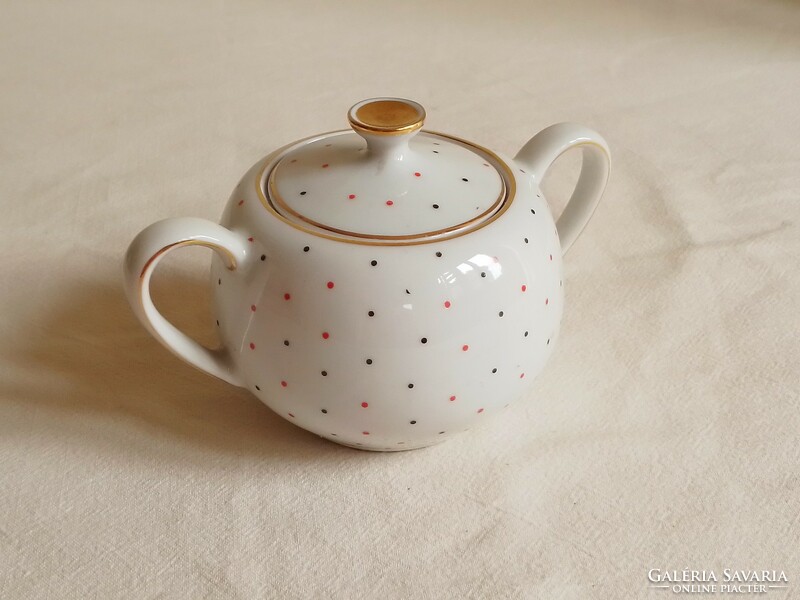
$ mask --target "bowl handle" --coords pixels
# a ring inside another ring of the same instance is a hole
[[[129,246],[124,261],[124,279],[126,295],[135,314],[151,334],[171,352],[196,368],[237,386],[243,386],[229,352],[224,348],[213,350],[204,347],[179,330],[160,314],[152,301],[149,288],[151,276],[157,264],[166,253],[180,247],[195,245],[209,247],[219,254],[229,270],[236,270],[246,256],[245,246],[237,234],[213,222],[197,218],[171,218],[154,223],[139,233]]]
[[[583,158],[581,171],[574,191],[556,224],[562,248],[562,253],[566,253],[588,222],[597,206],[606,186],[610,169],[610,157],[607,144],[601,135],[591,129],[572,123],[559,123],[542,130],[523,146],[516,156],[515,161],[526,167],[539,186],[546,172],[557,158],[566,151],[576,147],[583,148]]]

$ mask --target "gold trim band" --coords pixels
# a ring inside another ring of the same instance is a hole
[[[263,206],[277,218],[296,229],[315,236],[339,242],[359,245],[382,246],[401,246],[426,244],[448,240],[477,231],[493,222],[508,210],[516,195],[516,180],[513,172],[506,162],[493,152],[481,146],[451,135],[425,130],[429,135],[447,139],[476,150],[494,163],[501,175],[501,179],[504,184],[505,197],[501,196],[495,212],[470,228],[469,225],[482,217],[477,218],[454,227],[424,234],[418,234],[414,236],[367,236],[345,232],[316,224],[306,219],[302,219],[308,223],[340,235],[335,235],[311,228],[288,218],[275,207],[265,192],[276,167],[290,150],[300,145],[329,136],[347,134],[349,130],[340,130],[305,138],[276,152],[272,160],[266,159],[255,180],[256,193]],[[343,235],[352,236],[357,239],[350,238]]]
[[[496,211],[506,198],[507,187],[504,178],[500,177],[501,188],[497,199],[484,211],[478,215],[466,221],[441,229],[420,233],[401,235],[390,235],[366,234],[337,228],[314,220],[298,212],[288,205],[277,189],[276,174],[281,161],[278,161],[269,173],[266,183],[270,193],[269,196],[282,211],[312,226],[344,236],[367,239],[386,240],[411,240],[423,238],[439,237],[451,232],[465,228],[484,219]]]
[[[139,276],[142,280],[153,263],[169,251],[180,247],[196,245],[209,248],[215,251],[221,252],[227,259],[226,269],[233,271],[237,268],[235,256],[225,247],[213,243],[196,240],[184,240],[172,243],[163,247],[153,254],[144,265]]]

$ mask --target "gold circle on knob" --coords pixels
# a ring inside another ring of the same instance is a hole
[[[350,109],[348,116],[351,125],[354,129],[373,134],[384,135],[398,135],[412,132],[422,127],[426,115],[423,107],[419,104],[409,100],[397,98],[377,98],[359,102]]]

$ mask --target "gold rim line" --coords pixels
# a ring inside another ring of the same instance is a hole
[[[235,257],[227,248],[213,243],[194,240],[183,240],[163,247],[151,256],[143,267],[138,279],[138,303],[143,315],[147,316],[144,304],[144,279],[152,264],[170,250],[185,246],[195,245],[209,248],[215,251],[220,251],[227,259],[226,268],[231,271],[237,270],[237,263]],[[193,339],[189,338],[202,348],[212,353],[216,353],[224,359],[230,360],[230,356],[221,344],[218,348],[209,348]],[[193,363],[186,360],[179,356],[187,364],[198,371],[224,382],[231,383],[225,379]],[[150,322],[150,318],[146,316],[147,327],[152,328],[156,339],[163,339],[155,330]],[[166,319],[155,306],[148,289],[148,296],[151,304],[159,315],[166,321]],[[228,365],[229,370],[233,373],[233,367]]]
[[[340,229],[314,220],[298,212],[289,206],[277,190],[277,185],[275,180],[277,169],[282,161],[278,161],[271,170],[266,182],[269,188],[271,199],[281,208],[295,217],[313,226],[342,235],[364,239],[390,240],[411,240],[445,235],[452,232],[469,226],[484,219],[498,210],[498,208],[505,199],[507,190],[504,178],[501,175],[501,189],[497,198],[488,209],[469,220],[441,229],[421,233],[402,235],[389,235],[367,234]]]
[[[141,281],[145,276],[153,263],[169,251],[180,247],[189,246],[200,246],[209,248],[215,251],[220,251],[227,259],[226,268],[231,271],[236,270],[237,266],[235,256],[226,248],[217,244],[196,240],[183,240],[166,245],[161,248],[148,259],[139,275],[141,288]]]
[[[349,122],[352,128],[358,132],[362,132],[367,134],[376,135],[392,136],[408,134],[421,128],[424,124],[422,121],[401,127],[397,128],[383,128],[379,126],[370,126],[363,123],[356,122],[350,118]]]
[[[424,133],[453,141],[478,151],[494,162],[505,177],[501,177],[505,194],[500,197],[491,208],[472,220],[453,227],[425,234],[417,234],[411,238],[386,236],[384,237],[372,235],[345,233],[341,235],[365,236],[363,239],[353,239],[330,234],[310,228],[289,219],[275,208],[265,193],[265,186],[287,152],[301,144],[335,135],[348,134],[350,130],[338,130],[309,137],[283,147],[272,154],[277,157],[269,161],[269,156],[264,159],[264,164],[260,169],[255,179],[256,192],[263,206],[278,219],[298,230],[322,238],[349,244],[376,246],[405,246],[427,244],[449,240],[474,232],[492,223],[505,213],[514,201],[516,194],[516,181],[514,173],[505,161],[492,151],[472,142],[447,134],[426,130]],[[469,225],[489,213],[488,217],[470,228]],[[319,226],[329,231],[339,232],[335,229]],[[298,213],[297,217],[309,222]],[[490,215],[492,208],[496,208],[494,213]],[[270,168],[269,176],[265,175]]]

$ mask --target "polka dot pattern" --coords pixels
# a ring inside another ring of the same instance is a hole
[[[491,227],[457,238],[398,248],[343,244],[270,223],[284,229],[262,230],[265,225],[250,220],[259,198],[240,193],[231,205],[244,201],[242,209],[227,211],[224,225],[254,238],[253,260],[237,272],[228,272],[220,260],[214,258],[215,303],[220,335],[229,348],[242,348],[236,358],[250,390],[280,415],[328,439],[363,449],[400,450],[436,443],[483,421],[526,393],[556,344],[563,302],[561,254],[546,201],[526,191],[527,182],[517,181],[518,196],[508,212]],[[373,199],[359,189],[345,190],[337,198],[324,198],[345,207],[361,206],[402,217],[406,199],[399,192],[385,189]],[[304,201],[321,201],[320,190],[309,184],[295,190],[295,197]],[[428,201],[422,209],[434,213],[447,212],[450,200],[443,196]],[[437,177],[428,170],[410,170],[405,175],[413,186]],[[472,172],[452,176],[450,185],[469,190],[477,176]],[[317,162],[317,171],[335,178],[337,163],[332,159]],[[435,159],[447,159],[448,146],[441,146]],[[477,204],[470,201],[467,206],[472,215]],[[270,253],[262,254],[261,239]]]

